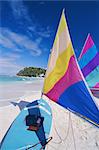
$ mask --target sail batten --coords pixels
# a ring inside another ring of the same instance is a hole
[[[64,12],[63,11],[59,26],[56,36],[56,39],[53,45],[52,51],[46,75],[44,83],[43,94],[45,95],[55,102],[64,107],[67,109],[71,110],[76,113],[79,114],[88,120],[92,120],[89,122],[93,122],[99,126],[99,111],[97,105],[96,105],[92,96],[88,88],[80,69],[77,61],[75,55],[70,37],[66,21]],[[64,30],[63,29],[64,26]]]

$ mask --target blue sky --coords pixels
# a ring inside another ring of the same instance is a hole
[[[83,2],[77,1],[73,1],[69,2],[65,1],[23,1],[20,0],[16,1],[10,0],[8,1],[0,1],[0,10],[1,14],[0,27],[0,74],[15,74],[21,69],[27,66],[32,66],[46,68],[49,54],[52,47],[61,14],[63,8],[65,8],[65,12],[68,24],[73,45],[76,55],[78,56],[83,46],[85,40],[88,33],[91,33],[93,39],[98,49],[99,49],[99,2],[97,1],[81,1]]]

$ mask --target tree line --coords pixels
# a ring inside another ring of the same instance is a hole
[[[32,77],[40,77],[40,76],[44,77],[46,70],[41,68],[31,67],[25,67],[24,69],[20,70],[17,74],[17,76],[21,76]]]

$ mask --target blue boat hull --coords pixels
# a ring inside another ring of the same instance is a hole
[[[30,147],[34,145],[34,148],[32,149],[41,150],[39,149],[43,146],[41,145],[46,145],[47,140],[46,140],[49,136],[50,131],[52,122],[52,114],[51,109],[47,102],[45,100],[41,99],[39,100],[37,100],[32,103],[28,104],[28,106],[27,106],[22,110],[18,116],[14,121],[11,126],[8,130],[6,134],[1,143],[1,150],[25,150]],[[42,126],[41,126],[38,131],[33,131],[27,130],[26,122],[25,119],[28,114],[33,115],[38,115],[45,118],[44,119]],[[36,147],[35,145],[36,143]],[[45,150],[45,147],[44,148]]]

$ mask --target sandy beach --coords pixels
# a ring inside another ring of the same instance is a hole
[[[34,95],[35,92],[40,91],[41,91],[41,90],[43,86],[44,79],[42,78],[38,78],[35,80],[36,79],[28,81],[11,82],[9,83],[10,82],[6,83],[8,82],[1,84],[0,85],[0,107],[10,105],[11,103],[9,102],[14,101],[18,101],[20,98],[21,100],[25,98],[29,95]]]
[[[51,131],[50,136],[54,137],[53,138],[51,142],[46,146],[46,150],[99,150],[99,129],[96,127],[90,124],[77,116],[65,109],[53,102],[48,99],[47,97],[43,96],[43,100],[44,98],[49,104],[52,110],[53,119]],[[33,101],[37,99],[40,99],[41,95],[41,90],[43,85],[43,81],[37,82],[38,81],[34,81],[34,84],[32,83],[25,84],[25,82],[23,85],[21,84],[13,88],[13,85],[10,85],[10,90],[12,90],[12,92],[8,92],[9,94],[5,94],[5,99],[7,99],[9,95],[10,102],[9,100],[0,102],[0,131],[0,141],[1,141],[5,134],[7,130],[13,121],[20,112],[21,109],[28,103]],[[21,91],[19,95],[18,96],[16,92],[19,88],[20,92],[23,88],[22,94]],[[11,98],[12,94],[14,99],[15,94],[17,99],[18,100],[12,99],[11,101]],[[5,89],[8,88],[7,86]],[[11,89],[12,87],[13,89],[13,90]],[[99,99],[96,100],[99,101]],[[3,92],[2,95],[3,97]],[[24,92],[25,90],[25,94]]]

